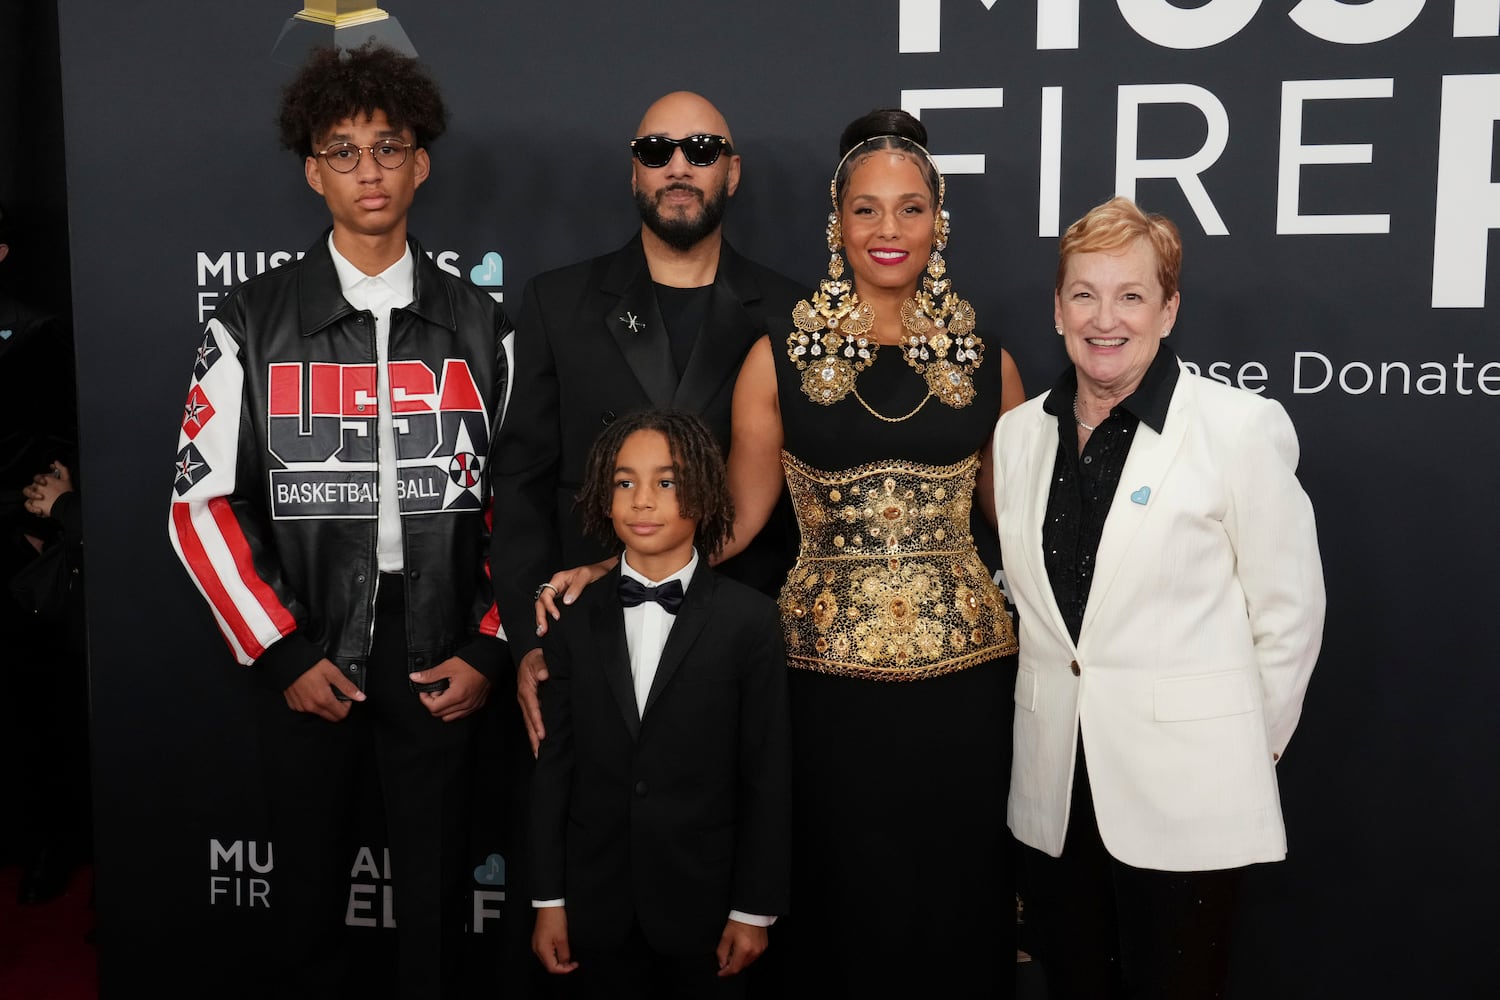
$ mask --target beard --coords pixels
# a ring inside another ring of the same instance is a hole
[[[638,190],[634,194],[637,209],[645,226],[665,243],[678,251],[689,251],[718,228],[722,222],[729,197],[727,176],[717,190],[709,195],[686,183],[671,184],[659,190],[654,198]],[[659,200],[669,192],[687,190],[698,194],[703,209],[696,215],[675,213],[670,217],[662,215]]]

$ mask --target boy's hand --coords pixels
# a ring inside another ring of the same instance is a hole
[[[768,933],[766,928],[752,925],[729,919],[726,925],[715,953],[719,964],[718,977],[737,975],[755,961],[768,948]]]
[[[455,721],[473,713],[486,703],[490,685],[488,679],[460,657],[451,657],[441,663],[426,670],[409,673],[409,677],[415,684],[425,684],[447,679],[449,683],[445,690],[421,693],[419,697],[423,706],[434,716],[445,722]]]
[[[569,974],[578,967],[578,963],[572,960],[564,906],[551,906],[535,908],[536,917],[532,940],[532,950],[550,974]]]
[[[332,722],[342,721],[350,711],[352,702],[365,700],[365,695],[327,658],[317,662],[284,690],[283,694],[288,707],[295,711],[314,714]],[[346,700],[341,700],[334,694],[335,690],[343,694]]]

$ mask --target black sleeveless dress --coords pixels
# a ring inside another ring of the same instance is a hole
[[[794,744],[794,883],[785,929],[787,981],[826,997],[937,996],[948,998],[1013,996],[1015,966],[1015,895],[1005,810],[1009,777],[1016,640],[1001,597],[974,548],[970,510],[978,458],[999,416],[1001,378],[999,349],[995,344],[974,374],[976,397],[957,409],[933,396],[913,414],[928,386],[896,347],[882,346],[849,395],[828,406],[810,399],[785,343],[773,339],[787,478],[802,535],[801,553],[779,600],[787,637]]]

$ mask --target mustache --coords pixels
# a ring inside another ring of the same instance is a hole
[[[678,191],[689,192],[696,196],[701,203],[705,198],[703,190],[686,182],[675,182],[665,186],[658,191],[655,199],[659,203],[670,192]]]

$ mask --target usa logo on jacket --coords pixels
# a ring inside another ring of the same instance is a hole
[[[375,365],[288,362],[268,365],[267,441],[270,452],[285,467],[268,470],[273,518],[375,518],[378,506],[378,397]],[[395,361],[388,365],[397,462],[397,496],[402,516],[481,508],[484,457],[489,449],[489,423],[477,385],[465,360],[446,358],[440,374],[420,360]]]

